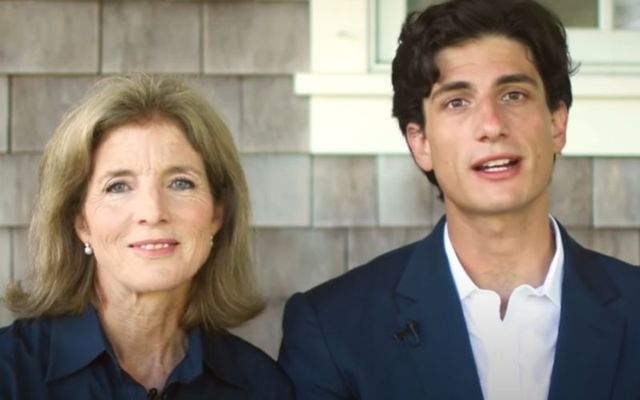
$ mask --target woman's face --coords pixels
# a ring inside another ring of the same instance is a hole
[[[172,291],[184,291],[211,251],[211,239],[221,226],[223,210],[213,199],[202,158],[192,147],[181,130],[175,124],[162,120],[155,120],[144,123],[125,125],[109,131],[94,153],[93,168],[81,214],[76,217],[75,224],[76,231],[81,240],[91,245],[97,262],[97,281],[102,295]]]

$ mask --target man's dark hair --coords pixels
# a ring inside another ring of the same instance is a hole
[[[533,62],[543,81],[548,108],[554,112],[563,103],[569,108],[572,103],[570,76],[574,71],[568,52],[565,30],[560,20],[554,13],[532,0],[451,0],[431,7],[421,13],[415,12],[409,14],[403,25],[397,50],[392,65],[393,103],[393,114],[398,120],[401,131],[405,136],[407,124],[411,122],[419,124],[424,130],[425,120],[423,108],[423,99],[429,96],[433,85],[439,78],[439,71],[435,61],[436,54],[444,48],[461,44],[466,41],[489,35],[497,35],[516,40],[527,47],[533,58]],[[434,172],[429,170],[426,174],[430,182],[440,189]]]

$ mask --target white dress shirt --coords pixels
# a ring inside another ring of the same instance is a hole
[[[556,221],[550,217],[550,223],[555,234],[556,249],[543,285],[536,288],[526,284],[517,287],[510,296],[504,319],[500,319],[500,297],[496,292],[479,288],[470,278],[462,266],[453,248],[446,224],[444,231],[444,244],[453,278],[460,298],[483,394],[485,400],[547,400],[557,339],[560,314],[564,254],[561,237]]]

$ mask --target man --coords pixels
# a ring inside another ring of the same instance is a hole
[[[441,399],[445,400],[580,399],[640,399],[640,269],[580,247],[549,214],[549,187],[555,159],[565,145],[567,120],[572,98],[569,76],[572,71],[563,27],[556,16],[532,0],[451,0],[406,18],[393,64],[394,111],[416,163],[441,190],[446,214],[426,239],[383,255],[364,266],[289,300],[286,309],[280,362],[291,377],[301,400],[328,399]]]

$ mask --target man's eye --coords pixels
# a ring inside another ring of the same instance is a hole
[[[178,179],[174,179],[170,184],[169,187],[173,189],[180,190],[186,190],[194,188],[194,183],[190,180],[182,178]]]
[[[446,103],[446,107],[449,108],[459,108],[468,105],[468,101],[465,100],[460,98],[457,98],[450,100]]]
[[[111,193],[122,193],[128,190],[129,188],[127,184],[123,182],[116,182],[111,184],[106,188],[106,192]]]
[[[526,97],[524,93],[516,91],[511,91],[513,92],[509,92],[504,95],[502,100],[505,101],[518,101],[522,100]]]

